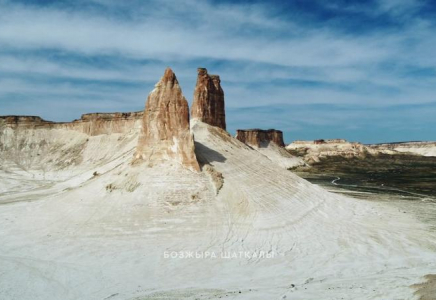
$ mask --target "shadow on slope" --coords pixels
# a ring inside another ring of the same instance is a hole
[[[199,142],[195,142],[195,152],[197,159],[200,164],[201,165],[208,164],[212,162],[224,162],[226,161],[226,157],[225,157],[220,153],[210,148]]]

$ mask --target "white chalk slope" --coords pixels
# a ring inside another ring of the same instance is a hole
[[[0,188],[0,299],[112,299],[318,299],[413,299],[413,292],[409,285],[420,281],[420,277],[436,269],[436,237],[409,215],[381,204],[359,201],[328,193],[282,168],[263,155],[241,143],[220,129],[197,122],[193,126],[197,156],[223,175],[225,183],[217,196],[212,178],[207,172],[196,174],[172,164],[149,168],[144,164],[130,165],[137,138],[137,132],[121,135],[84,136],[70,131],[21,133],[19,137],[12,134],[0,137],[3,143]],[[223,253],[229,251],[245,251],[259,254],[263,251],[275,254],[275,258],[199,259],[165,258],[165,252],[187,251]],[[34,138],[40,140],[29,153],[40,153],[40,157],[21,166],[22,157],[16,157],[26,151],[26,144]],[[73,156],[70,149],[78,149]]]
[[[260,147],[252,147],[256,150],[262,154],[270,160],[283,168],[288,169],[300,166],[307,165],[302,158],[291,155],[285,148],[281,147],[276,144],[272,142],[262,144]]]
[[[434,143],[430,143],[426,144],[422,143],[425,145],[419,146],[421,145],[414,146],[416,145],[412,145],[408,147],[408,145],[401,145],[395,148],[394,147],[395,151],[402,152],[406,152],[413,153],[418,155],[427,156],[436,156],[436,146]]]

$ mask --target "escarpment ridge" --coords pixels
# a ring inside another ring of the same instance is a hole
[[[382,154],[391,155],[401,155],[405,154],[423,156],[436,156],[436,142],[404,142],[396,143],[374,144],[364,144],[357,142],[352,142],[342,139],[319,139],[312,141],[305,141],[297,140],[287,145],[286,148],[291,154],[302,158],[308,163],[317,163],[322,159],[328,157],[359,158],[364,158],[368,155],[378,155]]]
[[[392,152],[397,153],[410,153],[418,155],[427,156],[436,156],[436,142],[430,142],[426,141],[420,142],[414,141],[416,142],[404,142],[390,143],[376,144],[366,145],[367,148],[376,151],[392,153]]]
[[[82,115],[80,119],[69,122],[54,122],[45,120],[38,116],[17,116],[13,115],[9,116],[0,116],[0,127],[15,129],[59,129],[74,130],[92,136],[115,133],[124,133],[134,129],[138,129],[144,112],[132,112],[122,113],[118,112],[116,113],[91,113]]]

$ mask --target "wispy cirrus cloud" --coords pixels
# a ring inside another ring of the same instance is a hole
[[[27,110],[50,119],[61,120],[76,118],[82,113],[95,110],[104,111],[141,109],[147,93],[162,74],[166,66],[173,67],[182,85],[186,97],[190,100],[195,81],[195,67],[206,66],[211,72],[220,74],[226,94],[230,130],[248,126],[239,112],[254,113],[250,108],[263,106],[268,114],[262,114],[262,125],[270,127],[294,128],[300,135],[318,130],[321,136],[327,132],[320,119],[307,117],[308,122],[292,127],[294,115],[278,120],[268,108],[296,106],[304,112],[302,105],[313,110],[312,115],[320,113],[336,125],[328,129],[333,132],[346,127],[338,106],[349,107],[348,114],[377,125],[385,131],[387,119],[402,118],[388,109],[400,105],[417,106],[435,103],[434,88],[436,81],[436,58],[433,53],[436,46],[435,25],[431,17],[431,2],[408,0],[349,1],[346,5],[341,1],[296,1],[285,3],[272,1],[240,2],[186,0],[174,1],[131,1],[127,4],[119,1],[48,1],[42,4],[38,1],[0,1],[0,113],[22,114],[24,101]],[[346,130],[359,138],[367,139],[364,122]],[[67,108],[63,114],[48,108],[57,105]],[[422,125],[426,129],[433,121],[425,119]],[[379,119],[363,118],[369,112]],[[405,135],[399,139],[416,139]],[[428,109],[436,112],[431,104]]]

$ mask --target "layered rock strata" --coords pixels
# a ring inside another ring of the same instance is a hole
[[[220,83],[220,77],[217,75],[209,75],[206,68],[198,68],[198,74],[197,81],[194,93],[194,98],[191,110],[191,115],[193,119],[197,119],[210,125],[219,127],[226,130],[225,112],[224,93]]]
[[[104,134],[125,133],[139,128],[143,116],[143,112],[131,112],[127,113],[92,113],[82,115],[81,119],[75,120],[71,122],[55,122],[47,121],[37,116],[0,116],[0,127],[4,128],[19,129],[64,129],[77,131],[91,136],[95,136]]]
[[[132,130],[139,130],[141,125],[141,121],[143,117],[143,112],[130,112],[126,113],[95,113],[82,115],[81,119],[73,122],[73,126],[75,126],[77,130],[92,136],[103,134],[124,133],[128,132]]]
[[[292,154],[296,156],[302,157],[306,162],[310,164],[319,162],[322,158],[329,157],[339,157],[350,158],[355,157],[362,158],[366,157],[369,153],[368,148],[363,145],[363,144],[355,142],[349,142],[345,140],[341,139],[329,139],[325,140],[305,141],[296,141],[286,146],[286,149]]]
[[[19,128],[33,128],[46,127],[48,128],[53,127],[56,123],[48,121],[45,120],[40,117],[36,116],[19,116],[11,115],[9,116],[0,116],[0,126],[3,127],[14,128],[12,129]]]
[[[272,129],[267,130],[255,129],[250,129],[246,130],[237,130],[236,138],[242,142],[251,146],[260,147],[265,146],[272,142],[281,147],[285,146],[283,139],[283,132],[278,130]]]
[[[366,145],[367,148],[374,151],[378,151],[387,153],[391,152],[408,153],[425,156],[436,156],[436,142],[401,142],[399,143],[388,143],[382,144]]]
[[[189,110],[188,103],[184,96],[174,73],[170,68],[167,68],[164,75],[149,95],[147,100],[143,118],[142,131],[138,143],[136,158],[144,160],[151,166],[167,161],[174,161],[189,169],[196,171],[200,170],[194,151],[194,143],[192,135],[189,128]]]

